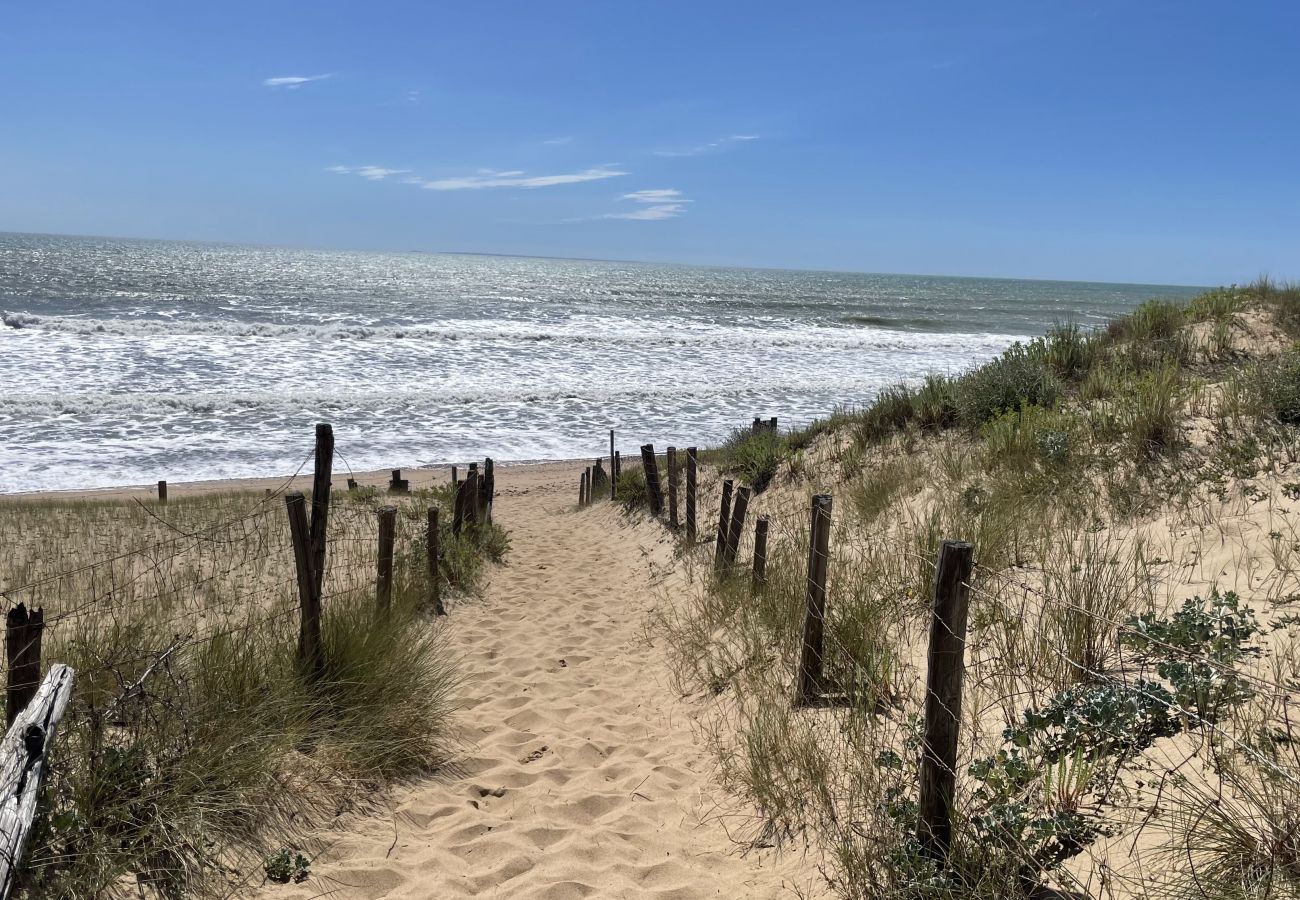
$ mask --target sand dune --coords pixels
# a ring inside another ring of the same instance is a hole
[[[752,834],[755,819],[712,783],[712,759],[696,741],[694,709],[670,690],[663,648],[646,639],[644,615],[657,598],[653,585],[670,575],[671,546],[658,524],[630,521],[610,502],[575,511],[577,468],[565,465],[499,469],[496,518],[510,530],[513,548],[507,564],[493,574],[486,599],[454,608],[448,625],[452,644],[463,651],[464,705],[455,725],[463,750],[445,773],[394,795],[391,814],[351,823],[346,831],[319,835],[325,848],[313,862],[311,879],[302,885],[263,885],[253,896],[299,900],[326,895],[341,898],[523,897],[532,898],[773,898],[815,894],[818,878],[809,861],[791,852],[747,848],[740,836]]]

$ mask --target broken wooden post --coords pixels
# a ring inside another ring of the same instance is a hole
[[[930,631],[919,788],[917,838],[923,854],[937,860],[946,860],[952,837],[951,815],[954,806],[969,592],[968,584],[973,565],[973,546],[969,543],[944,539],[939,550],[934,585],[934,603]]]
[[[471,464],[467,473],[466,478],[462,484],[462,489],[465,495],[463,503],[464,507],[464,519],[466,523],[476,525],[479,521],[477,506],[479,475],[476,464]]]
[[[669,527],[675,531],[679,528],[678,515],[678,492],[677,488],[678,476],[677,453],[676,448],[669,446],[666,451],[667,461],[669,516]]]
[[[687,542],[693,544],[696,539],[697,473],[697,447],[688,447],[686,451],[687,460],[685,513],[686,517],[685,529]]]
[[[393,579],[393,563],[397,510],[396,506],[383,506],[378,511],[378,545],[377,568],[377,588],[376,592],[377,604],[381,609],[386,610],[391,606],[391,599]]]
[[[657,517],[662,513],[663,502],[656,457],[652,443],[641,446],[641,452],[646,488],[646,493],[652,514]]]
[[[331,492],[332,462],[334,451],[334,437],[331,424],[319,423],[316,427],[316,436],[310,526],[310,541],[315,597],[323,597],[323,583],[326,565],[327,531]]]
[[[285,496],[296,569],[301,614],[298,656],[305,676],[310,679],[319,678],[324,666],[323,645],[321,635],[321,595],[317,592],[305,498],[301,492],[292,492]]]
[[[774,416],[769,419],[767,428],[774,433],[778,433],[778,417]]]
[[[440,586],[440,560],[439,509],[436,505],[428,507],[426,546],[431,589],[431,606],[435,614],[439,616],[446,615],[446,610],[442,602]]]
[[[409,480],[402,478],[400,469],[392,469],[389,487],[390,493],[405,493],[409,491]]]
[[[753,417],[751,432],[753,434],[758,434],[764,427],[764,423],[761,417]]]
[[[30,610],[23,602],[8,611],[6,621],[7,684],[6,699],[7,726],[12,726],[19,715],[35,695],[40,681],[42,636],[44,628],[43,609],[39,607]]]
[[[347,486],[349,491],[355,491],[358,487],[358,483],[355,478],[349,477],[347,480]]]
[[[717,526],[715,548],[715,569],[720,569],[723,563],[726,539],[731,513],[731,502],[734,483],[730,478],[723,481],[720,510]]]
[[[75,676],[71,667],[55,663],[35,690],[29,704],[10,725],[0,744],[0,823],[0,898],[7,898],[12,892],[40,797],[58,725],[69,702]]]
[[[732,513],[725,548],[725,557],[724,561],[727,566],[733,566],[737,559],[739,546],[743,533],[744,521],[751,492],[751,488],[743,485],[735,493],[733,500]]]
[[[832,500],[829,495],[817,495],[812,498],[809,551],[807,570],[805,606],[801,651],[795,694],[795,705],[805,705],[815,700],[823,689],[823,653],[826,587]]]
[[[765,573],[767,558],[767,542],[769,523],[767,516],[761,516],[756,520],[754,541],[751,589],[756,592],[765,584]]]
[[[167,483],[164,479],[157,482],[157,498],[160,503],[165,504],[168,498]]]

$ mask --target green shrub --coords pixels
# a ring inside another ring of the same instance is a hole
[[[644,472],[640,466],[624,466],[621,470],[615,487],[615,499],[630,511],[642,507],[648,508],[649,504],[646,494],[646,482]]]
[[[1019,342],[1011,346],[1002,356],[960,378],[956,383],[956,407],[958,420],[967,427],[977,428],[985,422],[1009,410],[1015,410],[1025,405],[1052,407],[1060,394],[1060,384],[1041,359]]]
[[[756,431],[747,428],[736,430],[720,448],[720,465],[723,470],[738,476],[756,492],[764,490],[775,476],[782,460],[787,454],[787,441],[777,432],[764,427]]]
[[[1148,457],[1176,448],[1180,438],[1185,402],[1185,395],[1178,366],[1167,365],[1145,375],[1135,383],[1131,395],[1125,398],[1120,418],[1121,426],[1128,435],[1135,449]]]
[[[1090,371],[1097,353],[1097,345],[1091,333],[1087,332],[1074,323],[1052,327],[1044,337],[1033,341],[1030,346],[1031,354],[1038,356],[1051,372],[1064,381],[1079,381]]]
[[[898,384],[882,389],[874,402],[861,413],[858,424],[858,436],[865,443],[876,443],[902,428],[914,418],[916,412],[911,391],[906,385]]]
[[[930,374],[926,379],[922,386],[915,391],[912,402],[916,422],[924,428],[939,429],[951,427],[957,420],[956,389],[954,380],[944,375]]]
[[[1293,425],[1300,424],[1300,351],[1293,350],[1284,354],[1276,360],[1261,367],[1259,375],[1260,392],[1264,402],[1280,422]]]
[[[1030,404],[1006,412],[984,424],[980,429],[991,465],[1025,468],[1035,465],[1061,466],[1067,462],[1076,439],[1077,427],[1073,419],[1057,411]]]

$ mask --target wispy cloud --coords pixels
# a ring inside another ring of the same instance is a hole
[[[595,167],[572,173],[547,175],[528,175],[522,170],[501,171],[481,170],[475,175],[421,181],[420,186],[426,189],[439,191],[470,190],[504,187],[537,188],[602,180],[630,174],[607,165]]]
[[[719,152],[735,144],[758,140],[761,136],[757,134],[734,134],[705,143],[689,147],[661,149],[653,151],[655,155],[670,157],[685,157],[702,155],[715,152]]]
[[[621,195],[618,199],[641,204],[642,208],[626,212],[610,213],[597,217],[605,219],[649,220],[659,220],[677,217],[685,212],[686,204],[691,202],[676,189],[645,189]]]
[[[320,75],[306,76],[282,76],[265,78],[262,85],[273,88],[297,89],[308,83],[327,79],[332,77],[332,72]]]
[[[571,144],[574,140],[574,136],[561,136],[544,140],[539,143],[546,146],[561,146]]]
[[[337,165],[328,167],[327,171],[339,174],[354,174],[367,179],[375,181],[382,180],[392,175],[407,174],[410,170],[403,169],[393,169],[377,166],[350,166]]]

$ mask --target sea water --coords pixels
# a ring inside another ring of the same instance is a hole
[[[501,462],[599,456],[607,452],[609,427],[626,453],[642,444],[708,446],[760,415],[795,426],[844,406],[862,406],[887,384],[966,369],[1059,322],[1095,326],[1151,297],[1189,297],[1197,289],[1185,287],[731,268],[453,254],[354,252],[0,233],[0,492],[282,474],[295,471],[311,452],[314,422],[333,423],[341,470],[416,467],[490,456]]]

